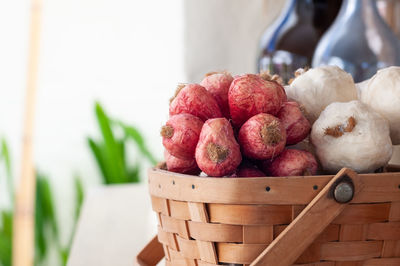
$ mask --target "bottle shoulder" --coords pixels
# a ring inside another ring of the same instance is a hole
[[[292,23],[280,28],[270,29],[265,31],[260,41],[259,47],[261,51],[266,52],[272,52],[278,50],[284,50],[292,52],[300,50],[313,50],[318,43],[319,37],[317,30],[309,23]]]
[[[315,57],[326,56],[335,56],[345,58],[351,58],[355,61],[364,61],[369,59],[372,60],[377,57],[381,60],[387,60],[400,58],[400,42],[391,30],[386,25],[382,25],[379,20],[370,20],[368,24],[354,19],[350,19],[339,23],[335,23],[322,37],[316,49]]]

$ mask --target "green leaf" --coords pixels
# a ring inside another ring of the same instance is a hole
[[[47,248],[44,229],[45,225],[45,222],[43,218],[42,200],[40,196],[41,192],[41,188],[38,184],[38,181],[36,184],[36,191],[35,212],[35,261],[38,262],[43,261],[44,258],[47,252]]]
[[[38,174],[37,183],[40,188],[40,192],[39,196],[41,199],[43,214],[43,218],[46,224],[49,224],[53,234],[54,238],[58,240],[59,234],[59,232],[55,213],[54,200],[48,178],[42,175]]]
[[[129,167],[129,163],[126,159],[126,141],[132,141],[136,146],[139,153],[139,157],[142,158],[144,157],[154,165],[158,162],[146,146],[143,136],[135,127],[129,126],[117,120],[111,120],[107,115],[99,103],[96,103],[95,108],[97,121],[103,138],[103,142],[97,142],[90,138],[88,138],[89,146],[94,156],[102,174],[105,184],[136,182],[140,182],[140,168],[137,163],[133,168]],[[122,129],[124,135],[123,139],[116,137],[113,131],[117,126],[117,129]]]
[[[124,166],[126,165],[125,154],[125,140],[116,140],[116,142],[117,146],[116,146],[119,153],[119,155],[122,159]]]
[[[128,171],[128,174],[129,182],[136,183],[140,182],[140,165],[141,164],[137,163],[136,164],[133,168]]]
[[[5,235],[9,236],[11,239],[12,235],[13,219],[13,215],[12,211],[3,211],[1,212],[2,224],[2,231],[3,231]]]
[[[90,148],[94,156],[98,166],[101,172],[103,179],[103,183],[105,184],[109,184],[110,182],[110,175],[106,166],[105,157],[102,153],[103,149],[101,148],[99,144],[96,143],[93,139],[89,138],[87,140]]]
[[[129,177],[128,166],[125,155],[125,139],[121,139],[123,140],[116,140],[118,150],[123,162],[124,167],[125,171],[125,175],[121,177],[121,182],[124,183],[129,183]]]
[[[95,109],[98,122],[104,141],[106,154],[105,152],[104,164],[105,163],[104,167],[106,167],[110,170],[110,174],[109,178],[111,183],[122,183],[125,178],[126,180],[126,175],[124,163],[123,159],[120,154],[117,142],[111,129],[110,120],[99,103],[96,103]]]
[[[68,248],[63,248],[59,250],[59,254],[61,261],[61,265],[66,266],[67,264],[69,254],[70,250],[69,246]]]
[[[8,177],[10,177],[12,176],[11,169],[11,162],[9,152],[8,146],[5,139],[2,139],[2,145],[1,143],[2,148],[2,152],[1,152],[4,159],[7,173]]]
[[[77,176],[76,175],[74,183],[75,187],[75,222],[79,217],[79,216],[82,204],[83,204],[84,196],[84,190],[83,185],[81,180],[82,179]]]
[[[116,121],[117,124],[121,126],[127,136],[134,141],[142,154],[150,161],[152,165],[156,165],[157,161],[153,155],[148,149],[146,145],[143,137],[139,130],[134,127],[130,126],[127,125],[120,121]]]
[[[0,264],[4,266],[11,266],[12,262],[12,238],[9,237],[0,230]]]
[[[5,211],[5,210],[1,212],[2,222],[0,229],[0,265],[7,266],[11,266],[12,256],[12,225],[13,213],[10,211]]]
[[[52,245],[55,244],[59,245],[58,228],[55,211],[54,204],[53,196],[50,184],[47,177],[41,174],[37,173],[36,186],[35,218],[35,264],[38,265],[42,263],[45,259],[48,252],[48,248]]]
[[[11,163],[10,155],[9,151],[8,146],[5,139],[2,139],[1,144],[1,157],[3,158],[5,166],[7,179],[8,191],[10,199],[10,201],[12,204],[13,206],[14,200],[14,192],[12,176]]]
[[[65,266],[67,262],[72,242],[76,229],[77,221],[79,217],[82,204],[83,204],[84,196],[84,190],[82,182],[80,177],[79,176],[75,176],[74,180],[75,194],[75,212],[72,230],[69,241],[66,247],[59,248],[59,255],[62,262],[62,265]]]

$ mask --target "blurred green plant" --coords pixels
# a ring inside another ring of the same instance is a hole
[[[153,155],[148,149],[141,133],[135,127],[130,126],[119,120],[111,119],[105,112],[100,103],[95,103],[95,111],[97,120],[101,134],[102,139],[98,141],[88,137],[88,143],[100,170],[104,184],[129,183],[140,182],[140,175],[142,163],[146,161],[154,165],[158,162]],[[60,263],[60,265],[66,265],[73,237],[83,201],[84,197],[84,190],[83,185],[79,176],[74,176],[75,206],[73,228],[68,242],[65,246],[61,243],[56,211],[54,201],[53,191],[48,177],[42,173],[37,172],[36,177],[35,220],[35,266],[40,266],[44,265],[47,256],[51,247],[56,247]],[[0,179],[4,172],[10,204],[8,208],[0,211],[0,266],[12,266],[12,245],[14,201],[15,195],[13,183],[13,177],[11,165],[11,159],[8,146],[5,140],[1,138],[0,165]],[[132,142],[136,148],[136,160],[133,165],[128,163],[126,146]]]
[[[49,246],[55,244],[59,253],[60,253],[61,245],[59,235],[58,223],[57,223],[55,210],[53,193],[47,176],[46,176],[41,173],[36,173],[36,189],[35,212],[35,265],[42,265],[48,253]]]
[[[37,172],[36,177],[35,219],[35,259],[34,261],[36,266],[44,265],[46,257],[51,246],[55,245],[59,256],[60,265],[66,265],[68,255],[71,241],[65,246],[60,243],[59,230],[56,214],[52,189],[47,176]],[[0,238],[0,266],[12,266],[12,245],[13,223],[14,201],[15,192],[14,191],[9,150],[5,140],[1,139],[0,167],[5,169],[7,186],[11,204],[9,208],[1,211]],[[76,223],[83,200],[84,194],[81,178],[75,177],[75,200],[74,226],[71,236],[75,230]]]
[[[89,137],[87,140],[90,148],[102,175],[104,185],[105,184],[130,183],[140,182],[140,176],[141,168],[144,159],[154,165],[158,162],[153,155],[148,149],[142,135],[139,130],[132,126],[130,126],[121,121],[110,118],[106,113],[100,103],[96,102],[95,107],[95,112],[102,139],[97,141]],[[130,141],[135,144],[137,152],[137,157],[135,163],[129,165],[129,160],[127,160],[127,154],[126,147]]]
[[[12,180],[11,163],[8,146],[5,140],[1,139],[0,165],[0,169],[3,170],[6,177],[5,181],[7,185],[7,189],[10,202],[10,208],[0,211],[1,215],[0,232],[0,265],[5,266],[11,266],[12,260],[12,238],[13,218],[14,192]]]
[[[73,219],[73,224],[72,229],[69,240],[66,246],[64,247],[60,247],[59,250],[60,256],[62,263],[62,265],[66,265],[72,243],[73,237],[75,234],[77,222],[80,214],[81,207],[83,203],[84,197],[84,187],[82,183],[82,179],[78,176],[75,176],[74,180],[75,202],[75,209]]]

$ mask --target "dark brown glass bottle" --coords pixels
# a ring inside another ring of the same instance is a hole
[[[340,8],[341,0],[289,0],[278,19],[263,33],[260,43],[260,54],[258,60],[258,71],[269,70],[271,74],[279,74],[286,83],[293,75],[293,73],[297,68],[310,66],[315,48],[320,38],[334,20]]]

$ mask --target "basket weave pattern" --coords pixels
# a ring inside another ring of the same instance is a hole
[[[292,222],[327,181],[330,176],[296,179],[271,179],[265,178],[252,182],[251,180],[229,181],[227,187],[217,187],[225,181],[203,178],[190,178],[152,169],[149,174],[150,190],[153,209],[156,213],[159,221],[158,238],[163,245],[167,265],[179,266],[184,265],[220,265],[220,263],[234,263],[248,265]],[[365,175],[366,192],[353,200],[318,237],[297,260],[295,265],[335,266],[362,265],[374,266],[379,265],[389,266],[400,265],[400,174],[379,174],[380,181],[372,175]],[[232,190],[235,184],[242,187],[235,189],[233,195],[224,196],[225,190]],[[256,190],[249,186],[260,186],[262,190]],[[286,182],[285,188],[278,186],[282,182]],[[248,196],[247,190],[254,191]]]

